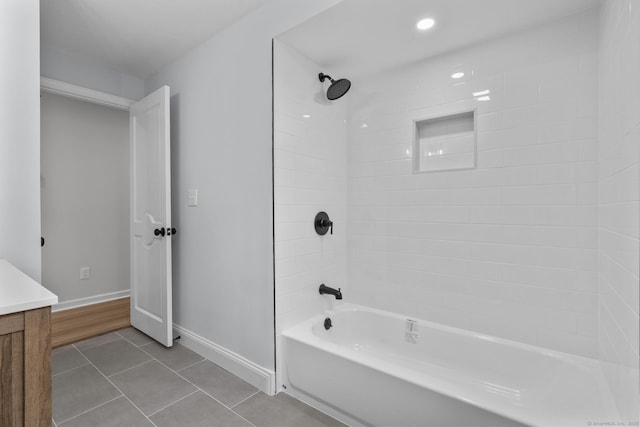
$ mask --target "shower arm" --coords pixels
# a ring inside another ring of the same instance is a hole
[[[320,82],[323,82],[327,79],[329,79],[333,84],[334,80],[334,79],[330,77],[330,76],[323,73],[319,73],[318,77],[319,77]]]

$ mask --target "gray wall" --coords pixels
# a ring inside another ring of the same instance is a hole
[[[39,185],[39,51],[39,4],[37,0],[3,0],[0,4],[0,77],[0,170],[0,259],[5,258],[36,280],[40,281],[40,208]]]
[[[42,283],[58,296],[60,302],[129,289],[129,116],[127,112],[43,92],[41,104],[41,169],[42,233],[47,242],[42,252]],[[90,266],[92,277],[88,280],[79,280],[80,266]]]
[[[173,219],[178,231],[173,247],[174,322],[271,370],[274,366],[274,304],[272,196],[272,139],[271,38],[334,4],[337,0],[273,0],[145,81],[147,93],[164,84],[171,86],[172,94],[172,175]],[[200,206],[193,208],[187,206],[187,189],[198,189]]]
[[[43,46],[40,51],[41,65],[40,71],[42,76],[88,88],[135,100],[141,99],[144,95],[144,80],[140,78],[110,69],[87,58],[48,48]]]

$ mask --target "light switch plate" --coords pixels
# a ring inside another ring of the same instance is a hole
[[[196,189],[191,189],[193,190],[188,190],[188,207],[197,207],[198,205],[198,190]]]

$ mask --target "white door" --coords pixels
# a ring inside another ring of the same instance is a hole
[[[171,244],[172,228],[171,224],[170,161],[169,87],[164,86],[130,107],[131,186],[131,322],[133,326],[150,336],[167,347],[172,347],[172,251]]]

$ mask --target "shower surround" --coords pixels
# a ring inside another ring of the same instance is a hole
[[[320,67],[297,51],[275,40],[274,48],[274,196],[276,303],[276,354],[280,354],[280,335],[283,330],[322,311],[333,303],[334,297],[320,295],[318,289],[322,283],[334,288],[346,289],[347,189],[347,154],[346,99],[350,94],[336,101],[328,101],[325,96],[327,83],[323,85],[318,78]],[[326,211],[334,224],[332,234],[318,236],[314,227],[314,217],[321,211]],[[282,366],[282,359],[278,358],[278,371]],[[324,70],[332,76],[331,70]]]
[[[595,9],[402,67],[364,76],[345,75],[354,83],[349,93],[336,104],[325,100],[316,74],[321,71],[342,76],[341,70],[319,65],[276,39],[274,50],[276,285],[276,320],[279,375],[287,363],[280,349],[281,331],[341,304],[316,292],[320,283],[342,288],[344,301],[584,357],[600,359],[620,415],[626,420],[637,419],[638,405],[638,150],[638,86],[628,87],[621,73],[640,68],[637,45],[640,22],[636,0],[612,0]],[[477,123],[477,168],[473,170],[413,173],[414,121],[475,110]],[[334,236],[316,236],[312,222],[317,210],[326,210],[335,222]],[[462,72],[464,77],[452,80],[452,74]]]

